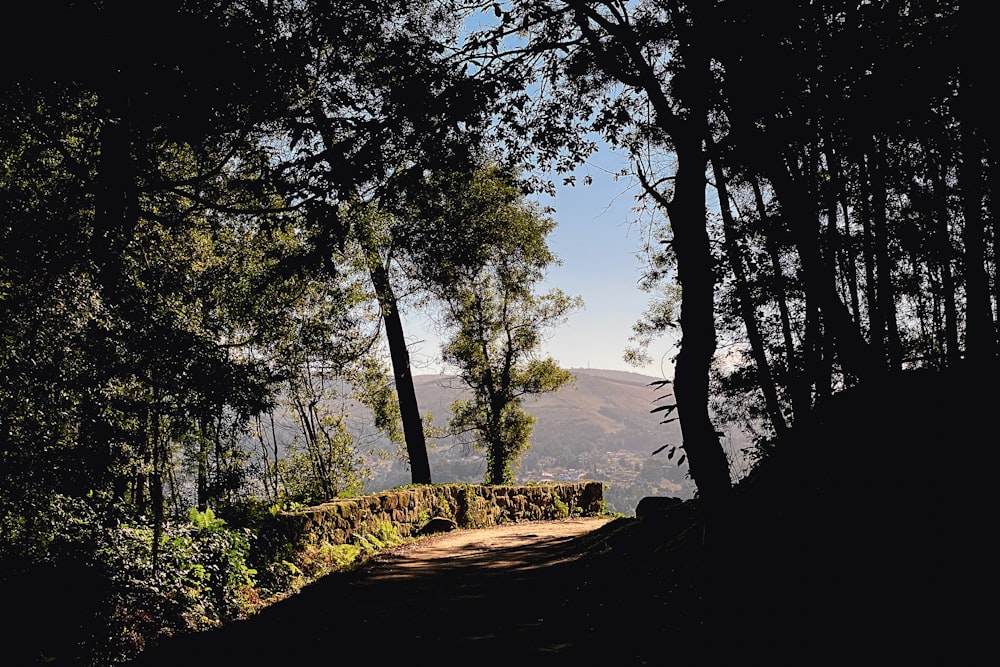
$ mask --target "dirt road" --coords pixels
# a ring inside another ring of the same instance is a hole
[[[594,517],[509,524],[484,529],[458,530],[433,536],[383,552],[368,567],[377,574],[386,570],[413,573],[431,568],[452,568],[472,565],[488,568],[522,569],[542,567],[570,560],[573,555],[560,553],[559,546],[580,535],[600,528],[612,519]]]
[[[214,631],[172,640],[140,657],[136,665],[220,664],[247,665],[302,665],[365,656],[370,664],[386,664],[424,656],[440,664],[457,664],[471,659],[477,664],[566,664],[577,664],[602,626],[605,609],[588,597],[588,578],[573,562],[582,552],[578,539],[610,522],[605,518],[579,518],[559,521],[522,523],[477,530],[456,530],[385,551],[363,566],[347,573],[330,575],[252,618]]]

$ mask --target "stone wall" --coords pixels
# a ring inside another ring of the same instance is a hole
[[[462,528],[478,528],[513,522],[555,519],[578,515],[591,516],[599,514],[603,508],[603,485],[599,482],[545,484],[522,486],[485,486],[466,484],[448,484],[408,487],[372,495],[342,499],[304,510],[283,513],[275,517],[277,529],[289,543],[301,547],[310,544],[342,544],[350,542],[356,536],[376,532],[379,524],[391,523],[399,535],[405,537],[413,535],[432,517],[439,516],[452,519]]]

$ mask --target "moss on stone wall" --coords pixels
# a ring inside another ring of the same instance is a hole
[[[454,519],[461,528],[480,528],[506,523],[563,518],[567,516],[593,516],[601,513],[603,502],[603,485],[597,482],[543,484],[522,486],[489,486],[462,484],[405,487],[367,496],[336,500],[316,507],[279,514],[271,529],[277,531],[285,541],[301,549],[311,545],[352,543],[361,535],[370,534],[378,526],[388,521],[402,537],[413,536],[433,515]]]

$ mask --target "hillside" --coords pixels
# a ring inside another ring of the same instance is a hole
[[[628,372],[590,369],[571,369],[576,377],[576,383],[557,392],[527,399],[524,406],[538,420],[532,439],[532,447],[525,455],[518,473],[518,482],[592,479],[607,482],[606,498],[612,511],[631,514],[638,499],[645,495],[659,494],[690,497],[694,490],[685,467],[678,467],[663,454],[650,456],[651,452],[666,443],[681,443],[677,422],[664,425],[649,411],[659,404],[653,400],[669,391],[649,386],[656,378]],[[449,439],[435,441],[429,454],[434,482],[480,482],[485,471],[482,453],[469,451]],[[463,394],[456,377],[445,375],[415,376],[414,381],[421,412],[433,414],[435,426],[445,426],[449,413],[449,405]],[[409,482],[406,468],[399,460],[381,465],[367,490],[376,491]],[[737,452],[743,446],[740,434],[734,434],[732,449]]]

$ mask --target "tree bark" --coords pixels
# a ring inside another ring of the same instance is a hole
[[[985,94],[987,81],[981,59],[972,53],[964,53],[960,73],[960,87],[957,108],[960,125],[960,159],[958,175],[964,221],[963,235],[966,284],[966,359],[975,363],[995,361],[997,354],[997,332],[992,309],[989,276],[986,266],[986,227],[983,211],[983,195],[986,189],[983,161],[991,156],[986,140],[994,130],[995,123],[991,116],[987,121]]]
[[[851,251],[850,214],[843,164],[838,154],[829,146],[824,153],[830,174],[831,184],[828,199],[828,251],[831,263],[840,271],[842,287],[850,301],[850,312],[855,321],[860,321],[860,305],[857,280],[857,268],[854,256]],[[838,224],[838,209],[842,215],[844,221],[843,232],[840,231]],[[832,137],[827,136],[827,140],[830,145],[834,144]]]
[[[958,314],[956,302],[956,288],[952,272],[953,250],[950,227],[950,216],[947,197],[946,172],[947,168],[944,158],[939,161],[931,160],[929,166],[931,176],[934,205],[934,225],[933,236],[935,241],[932,245],[938,256],[929,258],[928,262],[939,265],[942,287],[940,291],[944,301],[944,321],[945,365],[953,367],[961,362],[961,353],[958,330]],[[929,273],[933,276],[933,267],[929,266]]]
[[[152,409],[149,415],[148,435],[150,451],[152,459],[152,470],[148,480],[153,516],[153,540],[151,552],[152,567],[154,573],[159,572],[161,545],[164,527],[164,505],[162,472],[163,462],[161,454],[161,429],[159,407],[159,391],[154,386],[152,396]]]
[[[903,351],[897,322],[896,301],[896,292],[893,280],[893,267],[889,253],[890,236],[888,231],[887,196],[886,174],[888,169],[883,156],[888,153],[887,143],[884,137],[877,137],[873,153],[871,175],[873,227],[876,238],[880,239],[875,248],[875,258],[877,270],[876,278],[882,315],[881,319],[885,328],[885,339],[886,361],[891,372],[901,370]]]
[[[820,231],[817,216],[810,198],[802,191],[802,187],[789,171],[780,154],[769,153],[764,156],[767,166],[767,175],[772,184],[786,214],[796,222],[792,227],[794,242],[802,263],[804,281],[809,295],[818,302],[823,312],[823,322],[833,336],[837,352],[837,357],[845,373],[862,380],[881,374],[882,366],[840,297],[822,255],[819,242]]]
[[[414,484],[431,484],[431,476],[422,421],[413,384],[408,351],[397,301],[389,277],[387,269],[379,257],[377,251],[367,239],[369,230],[365,230],[366,239],[362,240],[363,251],[369,256],[367,260],[369,272],[381,310],[392,364],[403,429],[411,471],[411,479]],[[330,149],[336,145],[335,139],[330,133],[326,116],[319,102],[314,102],[312,109],[313,118],[322,135],[325,146]]]
[[[708,411],[710,366],[716,349],[714,310],[715,274],[706,221],[705,173],[707,165],[707,157],[701,146],[702,131],[674,137],[678,165],[674,183],[674,193],[667,207],[677,259],[678,280],[682,286],[681,305],[681,344],[675,368],[674,391],[682,435],[691,473],[708,512],[712,513],[729,499],[731,492],[729,465]]]
[[[879,357],[880,361],[885,359],[885,329],[883,319],[883,312],[879,298],[879,283],[876,276],[876,262],[875,245],[884,241],[876,238],[873,220],[875,216],[874,209],[875,205],[872,190],[872,157],[869,155],[862,158],[864,167],[860,180],[862,202],[863,258],[865,273],[865,296],[869,327],[869,340],[875,354]]]
[[[208,437],[208,417],[200,417],[199,450],[197,456],[197,497],[196,499],[198,511],[205,512],[208,507],[208,458],[209,454]]]
[[[381,309],[393,370],[403,429],[411,471],[411,479],[414,484],[431,484],[431,476],[422,421],[415,392],[403,327],[395,295],[388,277],[388,272],[375,253],[369,251],[369,271]]]
[[[715,274],[706,221],[706,172],[708,157],[701,144],[710,137],[707,105],[711,86],[710,60],[694,40],[681,38],[678,55],[683,64],[683,73],[674,75],[674,82],[682,80],[688,84],[681,102],[688,107],[684,115],[679,114],[663,86],[661,79],[649,61],[631,24],[617,11],[605,16],[584,2],[567,2],[573,8],[575,20],[597,63],[610,76],[644,91],[652,108],[656,125],[671,139],[677,160],[673,195],[670,201],[643,177],[644,189],[666,210],[673,235],[673,245],[677,258],[678,280],[682,286],[681,307],[681,344],[675,367],[674,390],[685,453],[706,515],[719,516],[732,494],[729,465],[708,411],[710,366],[716,349],[714,310]],[[685,22],[676,5],[668,7],[676,30],[683,32]],[[590,22],[604,30],[611,39],[601,39]]]
[[[785,353],[785,384],[791,401],[793,421],[807,414],[811,407],[810,388],[802,373],[792,331],[790,311],[786,297],[785,278],[781,264],[780,254],[775,235],[769,228],[767,209],[760,186],[756,178],[751,177],[750,182],[759,216],[763,224],[766,250],[768,254],[774,276],[775,288],[773,295],[778,307]]]
[[[966,359],[983,362],[996,356],[996,337],[990,298],[989,280],[985,265],[985,227],[982,211],[983,175],[980,146],[974,128],[965,125],[961,131],[961,162],[959,168],[959,181],[964,221],[963,235],[966,284]]]
[[[726,255],[734,276],[741,316],[744,322],[756,369],[757,379],[765,400],[765,408],[777,436],[782,436],[787,428],[778,397],[777,391],[766,354],[763,338],[757,320],[745,268],[739,252],[735,222],[732,215],[724,170],[718,159],[713,156],[712,161],[724,229]]]

